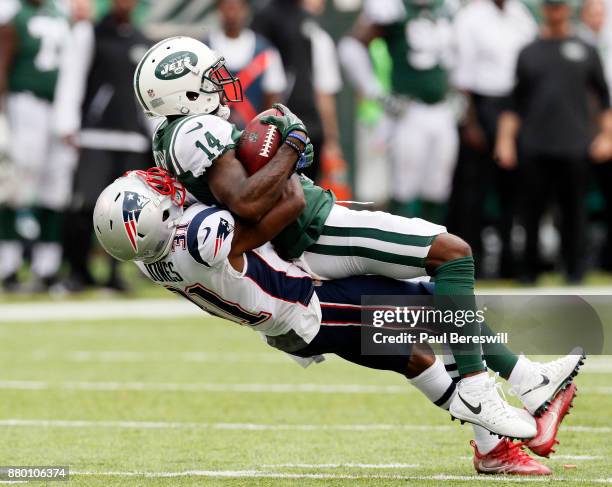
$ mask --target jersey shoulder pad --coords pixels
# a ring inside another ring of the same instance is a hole
[[[234,226],[234,219],[230,212],[216,207],[207,207],[204,205],[197,205],[201,210],[196,212],[187,227],[187,248],[192,258],[201,265],[211,268],[216,266],[225,261],[230,253],[233,238]]]
[[[221,118],[213,115],[193,115],[180,120],[174,127],[169,147],[169,156],[176,169],[178,175],[190,171],[195,178],[201,176],[216,159],[228,151],[235,148],[235,143],[232,137],[234,126]]]
[[[371,23],[379,25],[388,25],[403,21],[406,15],[406,10],[402,0],[365,0],[363,8],[363,14]]]

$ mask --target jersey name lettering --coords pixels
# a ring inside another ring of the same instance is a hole
[[[183,277],[176,271],[174,269],[174,264],[171,262],[157,262],[150,264],[144,264],[144,265],[152,279],[159,282],[180,282],[184,281]]]

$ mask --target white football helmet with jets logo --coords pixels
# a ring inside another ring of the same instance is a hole
[[[242,102],[242,87],[239,80],[233,76],[225,66],[225,59],[198,40],[188,37],[172,37],[159,42],[148,51],[137,66],[134,77],[134,87],[137,98],[145,113],[151,116],[191,115],[196,114],[213,114],[227,119],[231,113],[225,102]]]
[[[145,263],[155,262],[167,254],[171,246],[176,230],[177,223],[183,213],[186,192],[183,186],[167,172],[159,168],[153,168],[146,171],[131,171],[116,180],[101,193],[94,208],[93,224],[96,236],[104,249],[113,257],[122,261],[141,261]]]

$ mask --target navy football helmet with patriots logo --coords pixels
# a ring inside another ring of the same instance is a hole
[[[149,263],[159,260],[169,252],[176,230],[177,222],[182,214],[186,193],[185,188],[161,168],[153,168],[147,171],[132,171],[119,178],[104,190],[99,197],[95,207],[93,220],[95,233],[102,246],[112,257],[123,261],[134,260]]]

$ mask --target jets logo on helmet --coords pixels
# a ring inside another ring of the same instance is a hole
[[[125,228],[134,251],[138,251],[137,235],[138,237],[137,226],[143,207],[150,202],[150,199],[138,194],[138,193],[126,191],[124,195],[123,204],[123,219]]]
[[[230,113],[227,103],[242,102],[242,86],[239,80],[227,69],[224,58],[199,41],[188,37],[173,37],[164,40],[152,47],[139,62],[134,75],[134,88],[136,96],[145,113],[151,116],[164,116],[202,114],[212,114],[227,119]]]
[[[196,66],[198,62],[198,57],[194,52],[181,51],[176,53],[171,54],[162,60],[157,66],[155,70],[155,76],[161,80],[171,80],[179,78],[189,73],[189,70],[187,66]]]

